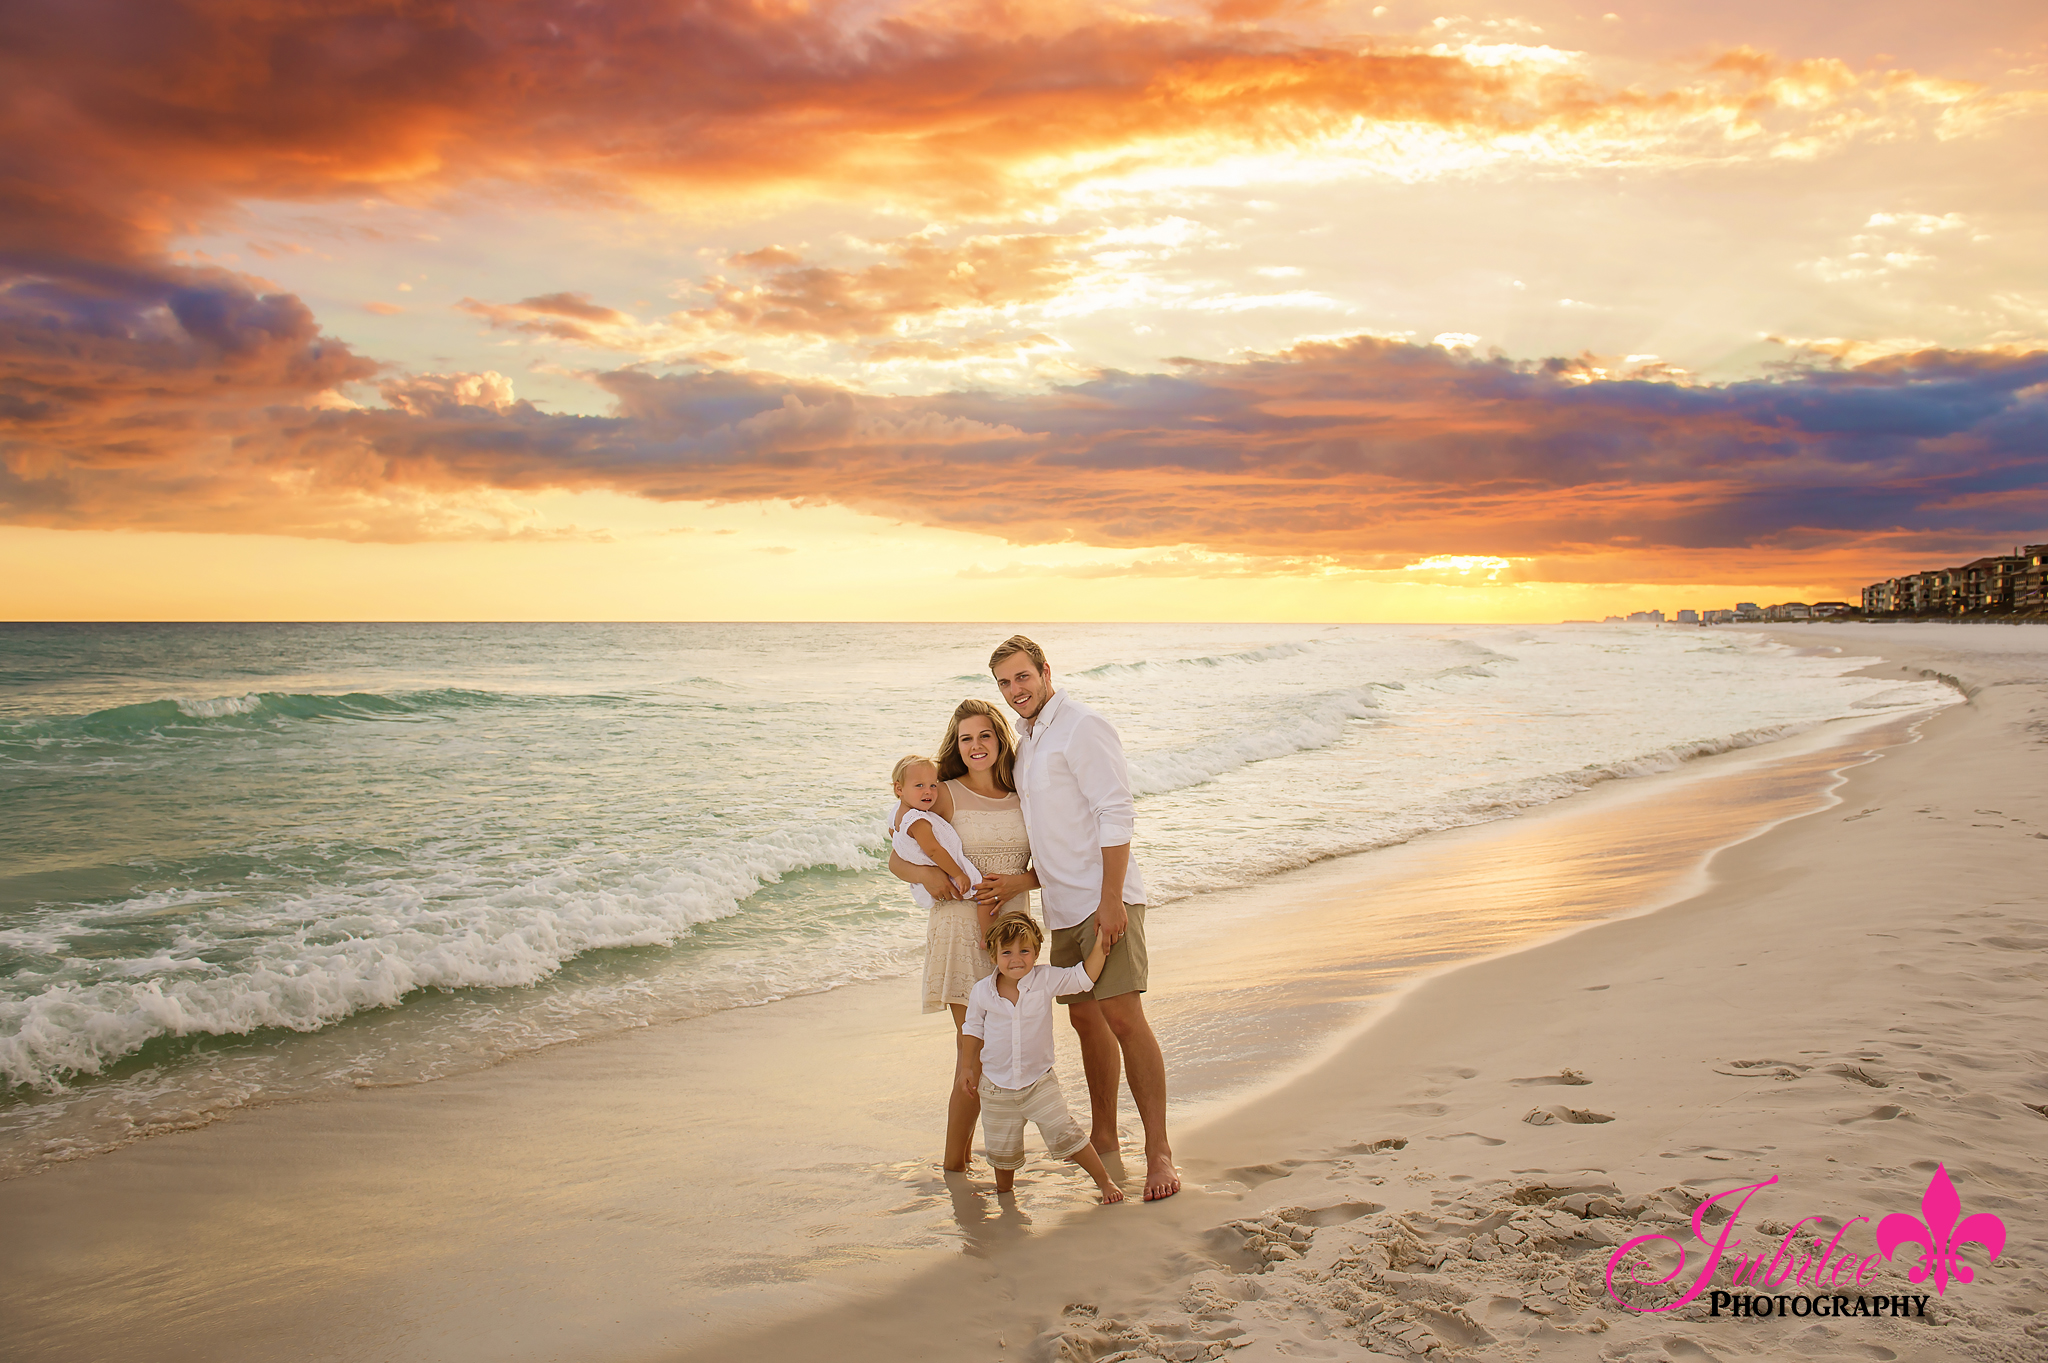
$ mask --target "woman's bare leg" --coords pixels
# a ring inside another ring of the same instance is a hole
[[[967,1169],[971,1155],[973,1136],[980,1109],[978,1094],[962,1089],[958,1059],[950,1088],[944,1166],[947,1171],[963,1171]],[[950,1004],[957,1038],[964,1026],[965,1004]]]

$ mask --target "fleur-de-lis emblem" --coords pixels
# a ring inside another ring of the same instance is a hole
[[[1911,1241],[1925,1247],[1920,1264],[1909,1272],[1909,1280],[1916,1285],[1932,1278],[1938,1294],[1944,1294],[1950,1276],[1965,1284],[1973,1279],[1972,1269],[1956,1255],[1961,1245],[1973,1240],[1983,1245],[1994,1262],[2002,1251],[2007,1233],[2000,1217],[1985,1213],[1973,1214],[1957,1222],[1961,1201],[1943,1166],[1938,1166],[1922,1196],[1923,1221],[1906,1213],[1887,1214],[1876,1230],[1876,1244],[1888,1261],[1896,1248]]]

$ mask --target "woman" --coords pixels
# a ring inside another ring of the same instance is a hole
[[[956,707],[937,755],[941,785],[935,811],[954,825],[969,860],[984,874],[973,900],[960,900],[942,872],[903,861],[892,852],[889,869],[900,879],[923,884],[935,899],[929,918],[923,992],[925,1013],[951,1010],[958,1038],[971,986],[992,969],[982,936],[1001,912],[1029,912],[1031,891],[1039,883],[1029,868],[1029,843],[1012,775],[1016,744],[1007,719],[991,702],[968,698]],[[967,1168],[980,1103],[975,1093],[960,1086],[958,1060],[949,1105],[944,1168],[956,1171]]]

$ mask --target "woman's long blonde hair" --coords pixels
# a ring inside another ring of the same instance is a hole
[[[959,730],[962,721],[971,716],[982,716],[990,719],[996,735],[998,753],[992,771],[996,784],[1006,792],[1015,791],[1013,770],[1016,750],[1014,734],[1006,718],[996,706],[985,700],[971,698],[961,701],[953,713],[937,753],[938,774],[941,780],[962,779],[967,773],[967,766],[959,751]]]

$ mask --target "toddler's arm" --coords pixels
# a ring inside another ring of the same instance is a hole
[[[935,900],[957,899],[961,897],[948,876],[935,866],[923,866],[908,862],[892,849],[889,860],[889,871],[900,880],[923,886]]]
[[[971,1094],[976,1093],[982,1076],[981,1055],[984,1043],[982,1038],[963,1032],[958,1039],[959,1057],[957,1067],[962,1091]]]
[[[971,885],[965,873],[938,839],[929,821],[920,819],[908,830],[918,845],[947,876],[954,884],[961,898],[967,897],[971,892]]]
[[[1091,981],[1099,980],[1105,965],[1108,948],[1105,941],[1105,935],[1099,928],[1098,923],[1098,929],[1094,935],[1090,950],[1082,963]]]

